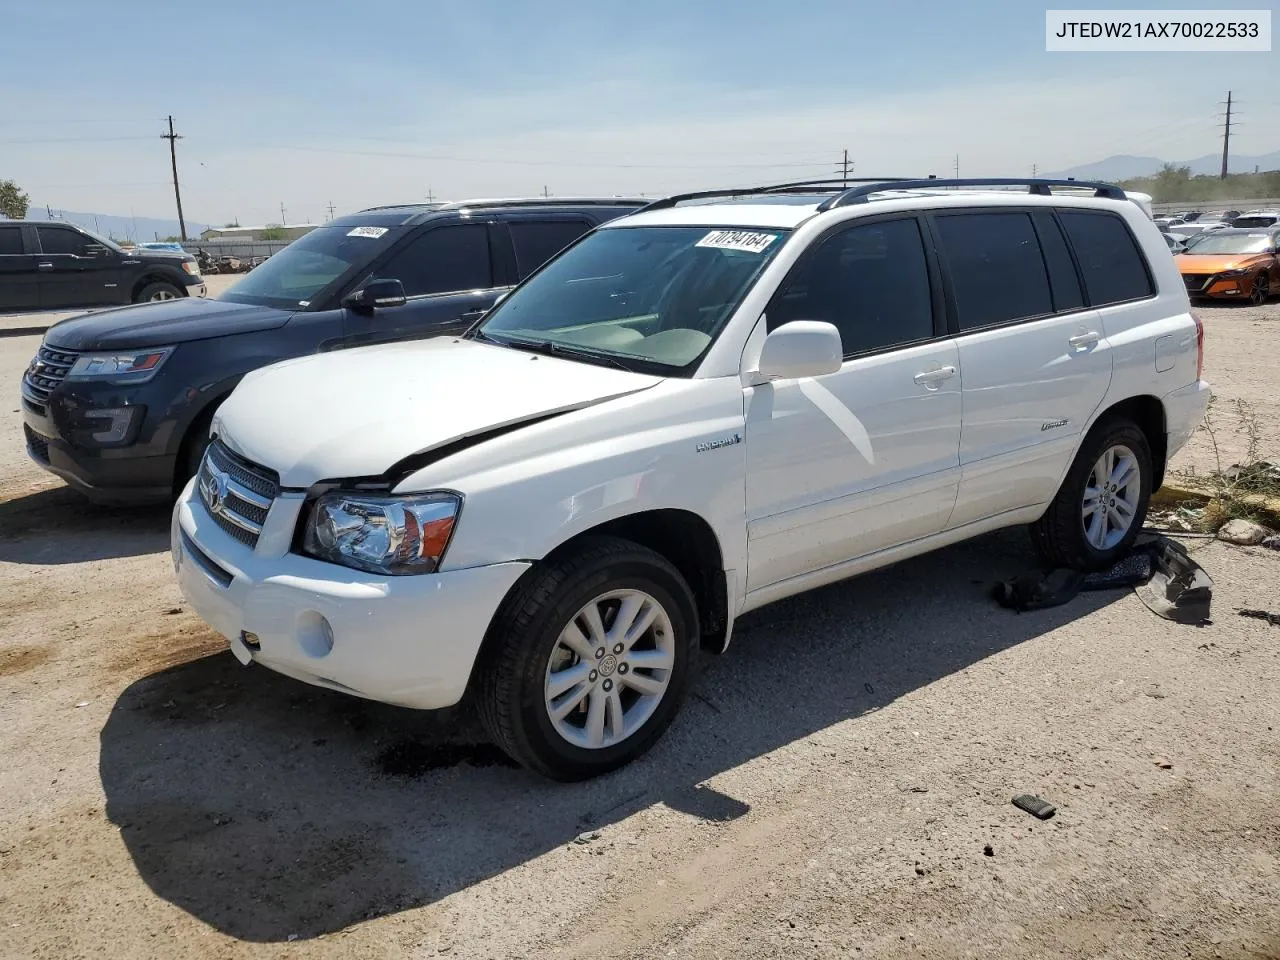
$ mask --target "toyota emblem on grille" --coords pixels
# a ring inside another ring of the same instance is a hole
[[[211,474],[209,481],[202,488],[207,507],[212,515],[220,517],[226,510],[225,502],[228,495],[229,476],[225,473],[216,471]]]

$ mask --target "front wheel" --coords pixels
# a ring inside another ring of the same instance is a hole
[[[183,294],[172,284],[160,281],[149,284],[142,288],[135,301],[139,303],[168,301],[180,298]]]
[[[566,781],[587,779],[622,766],[649,750],[671,723],[688,687],[698,647],[698,623],[693,595],[679,572],[663,556],[629,541],[599,537],[571,554],[539,565],[505,602],[492,625],[491,647],[479,669],[478,706],[483,723],[496,742],[517,762],[550,778]]]
[[[1269,278],[1265,276],[1258,276],[1254,281],[1251,287],[1249,299],[1251,305],[1258,306],[1264,305],[1270,297],[1270,287]]]
[[[1058,493],[1043,517],[1031,527],[1033,541],[1044,560],[1053,566],[1085,570],[1104,569],[1125,556],[1143,527],[1149,503],[1153,473],[1149,443],[1143,431],[1133,422],[1119,417],[1100,422],[1087,436]]]

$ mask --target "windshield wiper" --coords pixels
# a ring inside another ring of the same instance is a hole
[[[567,346],[561,343],[548,340],[529,340],[507,337],[500,339],[485,335],[487,340],[520,349],[559,358],[576,360],[583,362],[607,365],[628,372],[635,372],[631,367],[613,355]]]

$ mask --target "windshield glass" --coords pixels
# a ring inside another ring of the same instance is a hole
[[[555,259],[492,310],[477,335],[517,346],[533,342],[558,346],[584,355],[597,354],[634,369],[671,374],[687,373],[711,345],[766,264],[783,245],[787,231],[778,229],[657,226],[607,228],[593,233]]]
[[[315,295],[355,265],[366,262],[384,249],[396,235],[384,227],[321,227],[311,231],[273,255],[217,298],[221,300],[286,308],[306,307]]]
[[[1252,234],[1222,234],[1218,232],[1197,236],[1187,250],[1199,254],[1246,254],[1267,252],[1271,244],[1271,237],[1266,233]]]

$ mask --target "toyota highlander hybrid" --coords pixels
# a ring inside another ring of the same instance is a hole
[[[1080,569],[1107,566],[1130,548],[1171,455],[1187,441],[1206,408],[1202,329],[1157,226],[1117,186],[1071,181],[933,180],[867,184],[844,190],[818,184],[669,197],[587,234],[521,284],[464,335],[293,359],[248,374],[213,417],[210,447],[172,513],[172,554],[183,593],[241,659],[319,686],[410,707],[437,708],[473,699],[490,734],[515,759],[550,778],[583,779],[621,765],[649,749],[675,716],[701,650],[724,651],[737,617],[764,604],[998,528],[1026,524],[1047,561]]]

